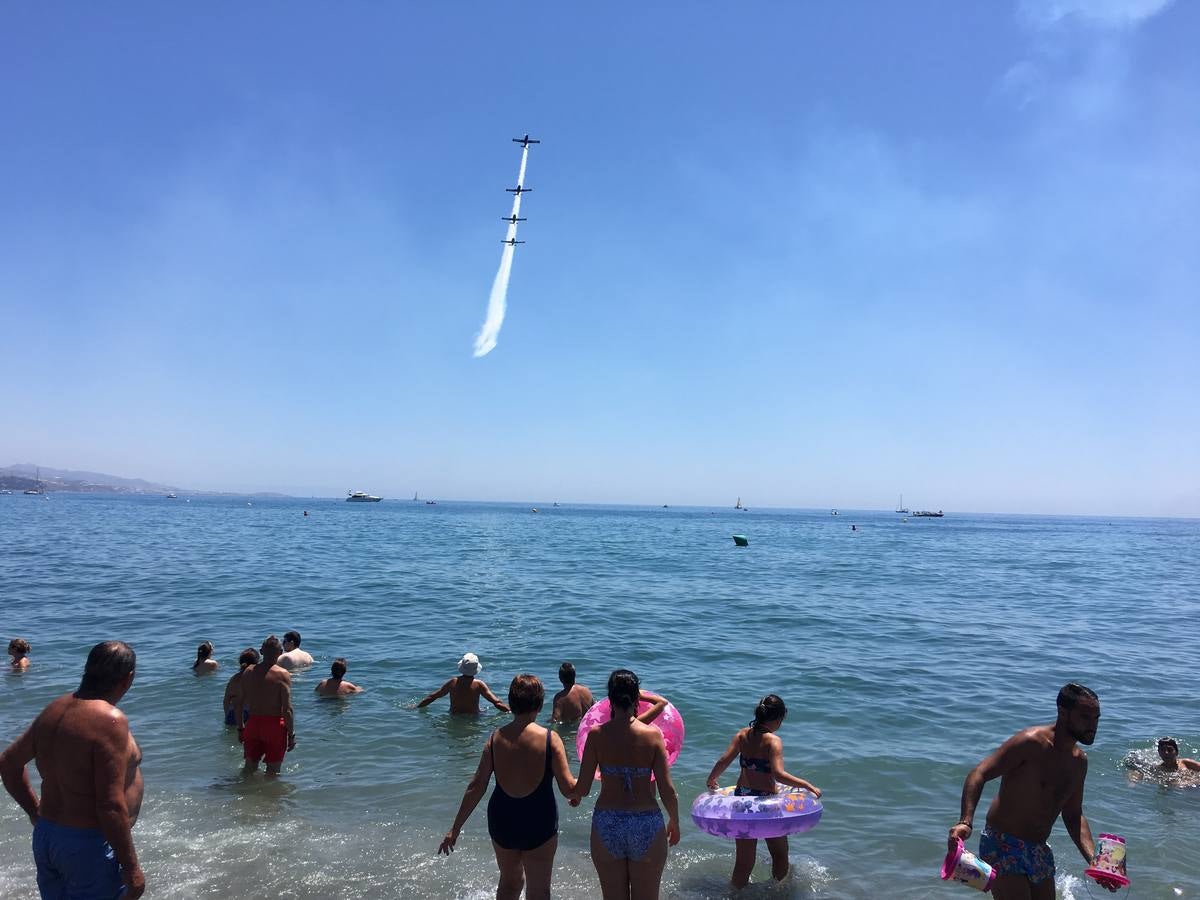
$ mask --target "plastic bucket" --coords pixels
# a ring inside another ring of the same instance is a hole
[[[1105,886],[1127,887],[1131,883],[1126,870],[1126,841],[1121,835],[1103,833],[1098,835],[1096,859],[1091,867],[1085,869],[1085,874]]]
[[[965,848],[960,838],[954,848],[949,850],[944,860],[940,875],[942,879],[958,882],[983,892],[990,891],[996,876],[993,867],[977,857]]]

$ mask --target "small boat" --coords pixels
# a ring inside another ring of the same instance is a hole
[[[414,495],[412,499],[413,502],[418,502],[419,500],[418,493],[414,491]]]
[[[36,471],[37,487],[26,489],[22,492],[26,495],[45,495],[45,490],[44,485],[40,478],[40,467]]]
[[[0,495],[10,495],[13,493],[12,490],[6,489],[0,489]]]
[[[168,492],[166,495],[166,499],[177,499],[177,494],[173,492]]]
[[[748,507],[745,507],[742,503],[740,496],[739,496],[736,503],[734,508],[737,510],[748,511]]]
[[[899,502],[895,512],[898,514],[905,515],[909,515],[909,510],[904,506],[903,501],[903,496],[901,493]]]
[[[831,516],[838,516],[839,514],[838,510],[836,509],[831,509],[831,513],[830,511]]]
[[[530,511],[533,513],[539,513],[539,509],[536,507],[531,507]]]
[[[912,513],[911,515],[915,517],[932,517],[939,518],[944,516],[943,511],[939,510],[935,512],[926,510],[919,510]]]
[[[437,501],[433,500],[426,500],[424,505],[437,505]]]
[[[739,534],[733,534],[732,537],[736,547],[748,547],[748,539],[745,535]]]
[[[362,491],[353,491],[348,493],[347,502],[380,502],[381,498],[377,496],[370,495]]]

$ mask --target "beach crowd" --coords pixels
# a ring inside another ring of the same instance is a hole
[[[603,900],[651,900],[657,898],[670,847],[680,840],[679,799],[671,778],[668,749],[656,722],[670,705],[665,697],[642,690],[636,673],[622,668],[610,673],[605,692],[609,717],[587,727],[578,777],[572,773],[559,732],[537,723],[545,702],[545,687],[535,675],[521,673],[511,680],[505,703],[478,676],[483,664],[469,652],[458,661],[458,673],[415,705],[422,708],[448,696],[451,714],[475,715],[484,700],[513,718],[488,737],[453,822],[436,851],[451,854],[466,823],[494,781],[485,816],[499,871],[496,898],[549,899],[558,832],[556,790],[574,807],[589,795],[598,775],[599,793],[592,812],[591,855]],[[38,887],[43,898],[139,898],[147,888],[131,834],[143,802],[141,751],[118,704],[133,685],[137,655],[127,643],[106,640],[90,649],[79,688],[52,701],[0,755],[0,775],[8,792],[30,818]],[[950,850],[973,835],[976,809],[986,782],[1001,779],[979,837],[979,856],[997,873],[991,891],[998,900],[1053,900],[1055,864],[1047,839],[1059,817],[1087,864],[1096,864],[1097,847],[1081,805],[1088,762],[1082,747],[1095,741],[1101,707],[1096,692],[1073,681],[1058,691],[1055,722],[1020,730],[971,770],[963,785],[959,817],[946,836]],[[247,775],[264,763],[267,777],[278,777],[286,754],[297,749],[290,672],[314,665],[297,631],[244,650],[222,696],[225,725],[237,729]],[[712,767],[706,786],[716,792],[722,774],[737,760],[736,797],[761,797],[798,790],[820,799],[821,789],[786,770],[780,730],[788,711],[781,696],[767,693]],[[569,661],[558,670],[562,688],[552,698],[551,724],[579,723],[596,702]],[[314,691],[321,697],[346,697],[364,690],[345,679],[349,663],[339,656]],[[732,885],[748,884],[756,861],[757,840],[735,839]],[[1200,761],[1179,758],[1178,742],[1166,736],[1157,743],[1162,772],[1200,773]],[[774,880],[789,875],[788,837],[765,838]],[[200,643],[192,670],[199,676],[220,671],[212,643]],[[13,673],[30,667],[31,644],[19,637],[8,644]],[[26,766],[34,761],[42,778],[40,798],[33,789]]]

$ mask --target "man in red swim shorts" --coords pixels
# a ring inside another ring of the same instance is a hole
[[[245,772],[255,771],[260,760],[265,760],[267,776],[278,776],[286,752],[294,750],[296,745],[291,697],[291,677],[288,671],[276,664],[283,651],[282,643],[272,634],[261,645],[262,662],[247,668],[237,682],[235,689],[239,696],[234,698],[233,708],[246,707],[250,717],[239,730],[239,738],[244,744]]]

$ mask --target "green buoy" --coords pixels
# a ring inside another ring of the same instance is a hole
[[[748,547],[748,540],[745,535],[737,534],[732,535],[732,536],[736,546],[741,547]]]

